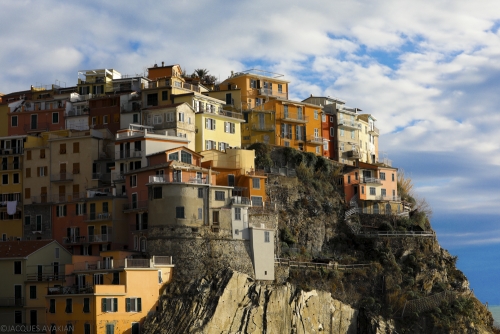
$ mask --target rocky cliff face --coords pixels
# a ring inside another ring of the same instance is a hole
[[[370,321],[358,322],[359,315],[357,310],[332,298],[329,292],[313,290],[306,292],[290,284],[268,285],[255,282],[247,275],[226,269],[211,277],[193,281],[189,284],[185,285],[175,283],[168,287],[161,299],[161,312],[146,324],[145,333],[253,333],[293,333],[300,334],[324,332],[329,333],[356,333],[360,331],[370,333],[383,333],[392,332],[393,323],[380,320],[376,322]]]

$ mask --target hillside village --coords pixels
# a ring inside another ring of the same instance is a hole
[[[0,290],[0,323],[11,326],[30,326],[41,332],[64,328],[69,333],[140,333],[143,322],[158,310],[158,299],[173,279],[188,277],[210,265],[202,255],[208,248],[219,264],[239,270],[256,280],[271,282],[275,280],[277,251],[281,244],[276,193],[277,177],[296,178],[296,166],[271,160],[262,162],[255,149],[260,143],[275,149],[286,148],[297,150],[333,166],[337,171],[335,182],[342,191],[346,220],[353,233],[365,233],[351,216],[358,214],[407,216],[412,206],[398,194],[398,170],[378,147],[379,132],[374,115],[347,106],[345,101],[331,97],[311,96],[301,101],[289,100],[289,83],[281,75],[258,70],[236,72],[220,83],[185,74],[180,65],[162,65],[149,67],[146,75],[124,75],[113,69],[81,70],[75,87],[33,86],[25,91],[0,94],[0,155],[1,159],[0,210],[0,266],[4,285]],[[423,225],[421,230],[410,232],[433,236]]]

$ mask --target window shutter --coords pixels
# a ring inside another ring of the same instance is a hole
[[[59,217],[60,216],[59,211],[59,206],[56,206],[56,217]]]
[[[217,129],[216,128],[216,121],[214,118],[213,123],[213,130]]]
[[[130,298],[126,298],[126,312],[130,312]]]
[[[107,311],[106,306],[106,298],[103,298],[102,301],[102,312],[106,312]]]
[[[44,176],[47,176],[47,166],[43,167],[44,169]]]
[[[114,312],[117,312],[118,310],[118,303],[117,298],[113,298],[114,310]]]
[[[142,311],[141,298],[137,298],[137,311],[140,312]]]
[[[204,120],[206,121],[206,127],[208,130],[209,126],[209,119]]]
[[[40,167],[37,167],[37,177],[41,176],[40,175]]]

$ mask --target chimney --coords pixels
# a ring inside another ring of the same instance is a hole
[[[164,67],[164,61],[162,61],[162,67]]]

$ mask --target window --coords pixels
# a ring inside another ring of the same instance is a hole
[[[56,217],[65,217],[67,214],[67,209],[66,205],[58,205],[60,206],[56,206]]]
[[[205,142],[206,150],[215,149],[217,148],[216,142],[211,140],[206,140]]]
[[[29,287],[29,291],[30,299],[36,299],[37,297],[37,289],[36,285],[33,285]]]
[[[224,131],[227,133],[233,133],[234,135],[235,131],[235,123],[229,122],[224,122]]]
[[[60,154],[66,154],[66,144],[60,144]]]
[[[316,119],[317,121],[318,117],[318,110],[314,110],[314,119]]]
[[[351,130],[351,139],[355,139],[355,131],[353,130]]]
[[[106,324],[106,334],[114,334],[114,324],[108,324],[110,323]]]
[[[86,203],[77,203],[76,205],[75,212],[76,210],[76,215],[80,216],[86,214]]]
[[[395,175],[393,172],[392,176],[392,180],[394,183],[395,179]]]
[[[198,198],[203,198],[204,189],[202,188],[198,188]]]
[[[349,174],[347,178],[347,183],[350,184],[351,182],[351,177]]]
[[[102,298],[102,312],[117,312],[118,310],[118,302],[117,298]]]
[[[284,105],[283,108],[284,106],[284,116],[283,116],[285,119],[288,118],[288,105]]]
[[[41,232],[42,230],[42,217],[41,215],[37,215],[36,218],[36,231],[37,231]]]
[[[162,91],[162,100],[164,101],[168,99],[168,91]]]
[[[345,143],[341,143],[340,146],[340,151],[344,151],[344,147],[345,149],[344,144]]]
[[[15,261],[14,264],[14,274],[19,274],[20,276],[21,272],[21,261]]]
[[[184,207],[176,207],[176,218],[184,219],[185,218]]]
[[[163,120],[161,115],[153,115],[153,124],[160,124],[164,121]]]
[[[330,127],[330,136],[333,137],[334,137],[335,131],[333,127]]]
[[[19,184],[19,175],[18,173],[14,173],[13,176],[13,184]]]
[[[74,142],[73,145],[73,153],[79,153],[79,142]]]
[[[216,120],[214,119],[209,118],[205,119],[205,125],[206,129],[215,130],[216,128]]]
[[[361,189],[361,193],[364,194],[365,193],[364,190],[364,186],[362,186]]]
[[[225,192],[223,191],[215,191],[215,200],[220,201],[224,201],[225,199]]]
[[[168,155],[168,160],[174,160],[178,161],[179,159],[179,153],[177,152],[173,153],[172,153]]]
[[[374,187],[370,187],[370,195],[376,195],[376,188]]]
[[[382,187],[381,192],[381,196],[384,197],[386,196],[386,189],[383,189]]]
[[[147,106],[157,106],[158,104],[158,94],[156,93],[152,94],[148,94],[147,97]]]
[[[27,160],[31,160],[31,158],[32,152],[30,151],[26,151],[26,154]]]
[[[162,197],[162,187],[154,187],[153,190],[153,199],[161,199]]]
[[[181,151],[181,162],[188,163],[188,164],[192,164],[192,155],[187,152],[183,151]]]
[[[73,299],[70,298],[66,299],[66,305],[65,312],[68,313],[72,313],[72,300]]]
[[[58,124],[59,122],[59,114],[58,112],[54,112],[53,114],[52,112],[52,124]]]
[[[253,196],[251,197],[252,205],[253,206],[263,206],[262,197],[258,196]]]
[[[56,313],[56,306],[55,299],[50,299],[49,304],[49,313]]]
[[[322,122],[326,122],[327,117],[326,119],[326,115],[323,114],[322,117]]]
[[[323,149],[324,151],[328,151],[328,141],[324,140],[323,143]]]
[[[137,175],[131,175],[130,178],[130,186],[132,187],[136,187],[137,185]]]
[[[269,231],[265,231],[264,234],[264,239],[265,239],[264,241],[265,243],[269,243],[270,241],[270,233]]]
[[[382,180],[386,180],[386,177],[385,172],[380,172],[380,179]]]
[[[358,172],[355,172],[355,180],[358,180]]]
[[[102,274],[94,274],[93,279],[94,286],[95,285],[102,285],[104,280],[104,275]]]
[[[48,172],[47,170],[47,166],[43,166],[45,167],[38,167],[37,171],[38,175],[36,176],[42,176],[40,177],[47,176]]]
[[[114,285],[119,285],[120,277],[120,273],[118,272],[113,272],[113,276],[112,283]],[[111,267],[111,263],[109,261],[109,267]]]
[[[126,312],[140,312],[142,311],[141,302],[141,298],[126,298]]]
[[[31,216],[25,216],[24,220],[24,224],[26,225],[30,225],[31,223]]]
[[[235,208],[235,220],[241,220],[241,208]]]
[[[179,112],[178,115],[178,121],[180,122],[184,122],[185,117],[183,116],[185,116],[183,112]],[[214,119],[214,125],[215,124],[215,120]],[[215,129],[215,125],[214,126]]]
[[[45,157],[45,149],[40,149],[40,159],[44,159]]]
[[[15,311],[15,315],[14,322],[16,324],[21,324],[22,322],[22,311]],[[2,326],[2,331],[6,331],[5,330]],[[6,325],[5,327],[7,327]]]
[[[198,220],[202,220],[203,218],[203,210],[202,208],[198,208]]]
[[[340,136],[344,136],[344,129],[340,129]]]
[[[252,181],[252,185],[253,189],[260,189],[260,179],[258,178],[253,178]]]
[[[212,214],[212,220],[213,224],[218,224],[219,222],[219,211],[213,211]]]
[[[278,92],[281,93],[282,93],[282,84],[278,84]]]
[[[7,185],[8,183],[8,174],[3,174],[2,177],[2,183],[3,185]]]
[[[12,116],[11,121],[11,126],[13,127],[17,127],[18,125],[18,116],[16,115],[17,116]]]

